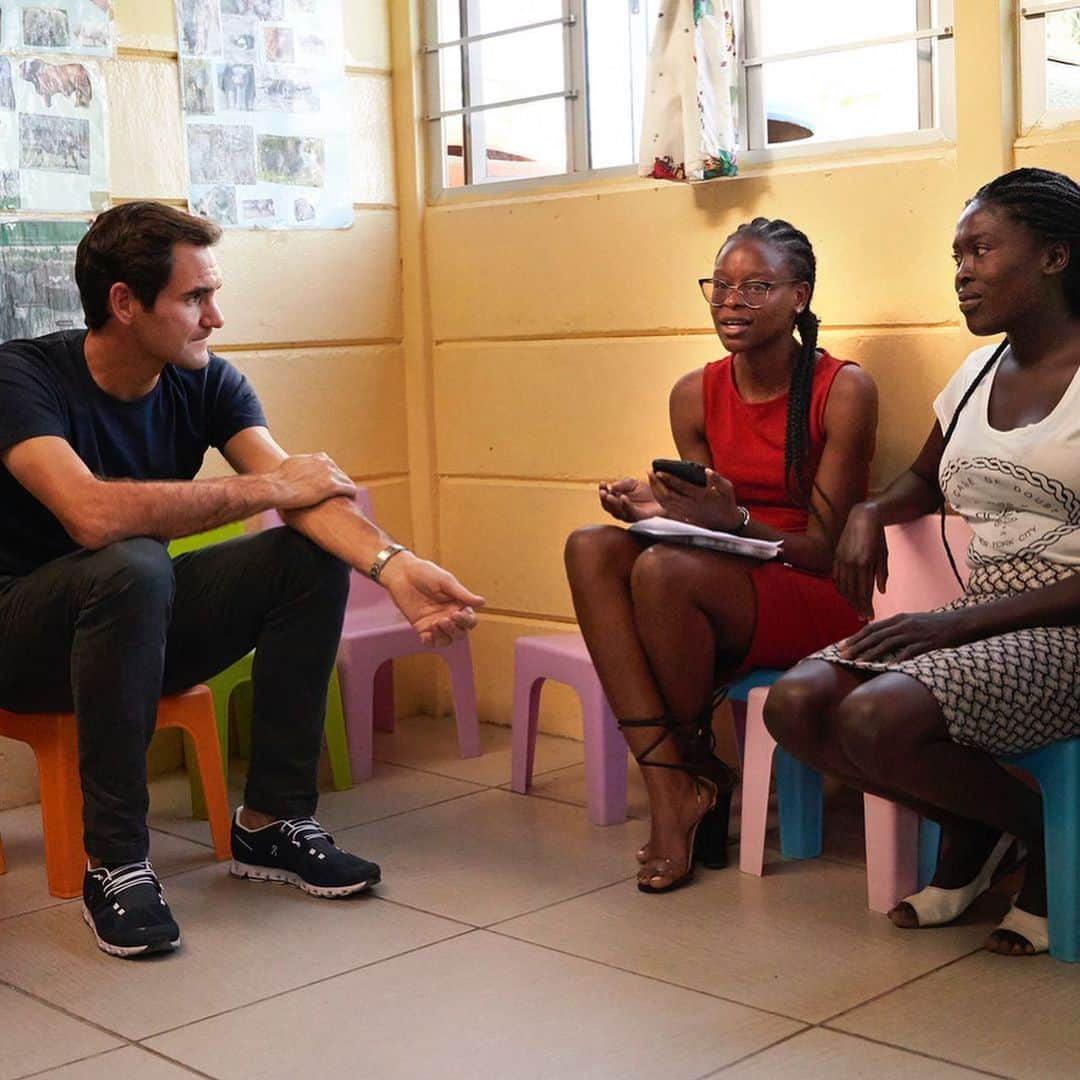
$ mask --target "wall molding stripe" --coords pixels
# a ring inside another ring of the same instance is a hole
[[[289,341],[221,344],[213,349],[221,355],[233,352],[276,351],[305,349],[348,348],[390,346],[399,346],[403,343],[400,337],[385,338]]]
[[[629,330],[625,329],[582,331],[570,334],[560,333],[437,338],[434,343],[436,347],[459,345],[473,345],[536,342],[567,342],[622,339],[627,340],[659,338],[715,337],[715,330],[711,328],[668,328]],[[834,332],[853,333],[886,334],[901,332],[936,332],[963,329],[959,319],[935,322],[886,323],[874,324],[821,324],[821,332],[825,334]]]

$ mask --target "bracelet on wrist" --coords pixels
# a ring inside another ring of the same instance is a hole
[[[408,550],[405,546],[397,543],[390,543],[377,553],[368,572],[369,579],[379,584],[381,574],[389,560],[401,552]]]

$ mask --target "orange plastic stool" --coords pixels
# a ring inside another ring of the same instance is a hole
[[[78,764],[76,722],[72,713],[17,714],[0,709],[0,734],[30,744],[35,754],[38,766],[46,865],[49,893],[67,899],[81,895],[86,858],[83,846],[82,800]],[[230,817],[211,691],[206,686],[200,685],[180,694],[160,699],[155,729],[180,728],[191,738],[204,791],[216,859],[224,860],[230,857]],[[0,873],[4,870],[2,853],[0,849]]]

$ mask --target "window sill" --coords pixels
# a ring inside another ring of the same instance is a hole
[[[646,190],[665,190],[681,187],[734,183],[782,173],[832,170],[841,167],[852,167],[902,161],[941,160],[953,155],[956,144],[938,129],[892,138],[877,138],[812,145],[777,147],[766,150],[740,152],[739,173],[734,177],[685,184],[638,176],[633,165],[594,170],[587,173],[509,181],[445,190],[427,201],[432,210],[448,210],[547,199],[586,197]]]
[[[1023,131],[1014,144],[1015,148],[1022,149],[1063,141],[1074,141],[1080,139],[1080,109],[1076,110],[1056,110],[1045,113],[1035,124]]]

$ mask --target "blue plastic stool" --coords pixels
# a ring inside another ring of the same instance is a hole
[[[1043,796],[1045,844],[1046,848],[1050,954],[1055,959],[1073,963],[1080,962],[1080,737],[1051,744],[1030,753],[1003,756],[1003,760],[1030,773],[1039,785]],[[933,823],[924,821],[920,839],[920,885],[932,875],[940,829]],[[924,868],[927,864],[930,872],[924,877]]]
[[[776,787],[779,818],[781,853],[787,859],[808,859],[820,856],[822,849],[822,815],[823,799],[821,774],[793,757],[777,745],[773,758],[773,776]],[[783,670],[760,668],[751,671],[743,678],[729,686],[727,696],[728,701],[745,703],[750,690],[759,687],[769,687],[784,674]],[[744,723],[744,717],[737,717],[736,724]],[[743,732],[739,731],[740,748],[743,740]]]

